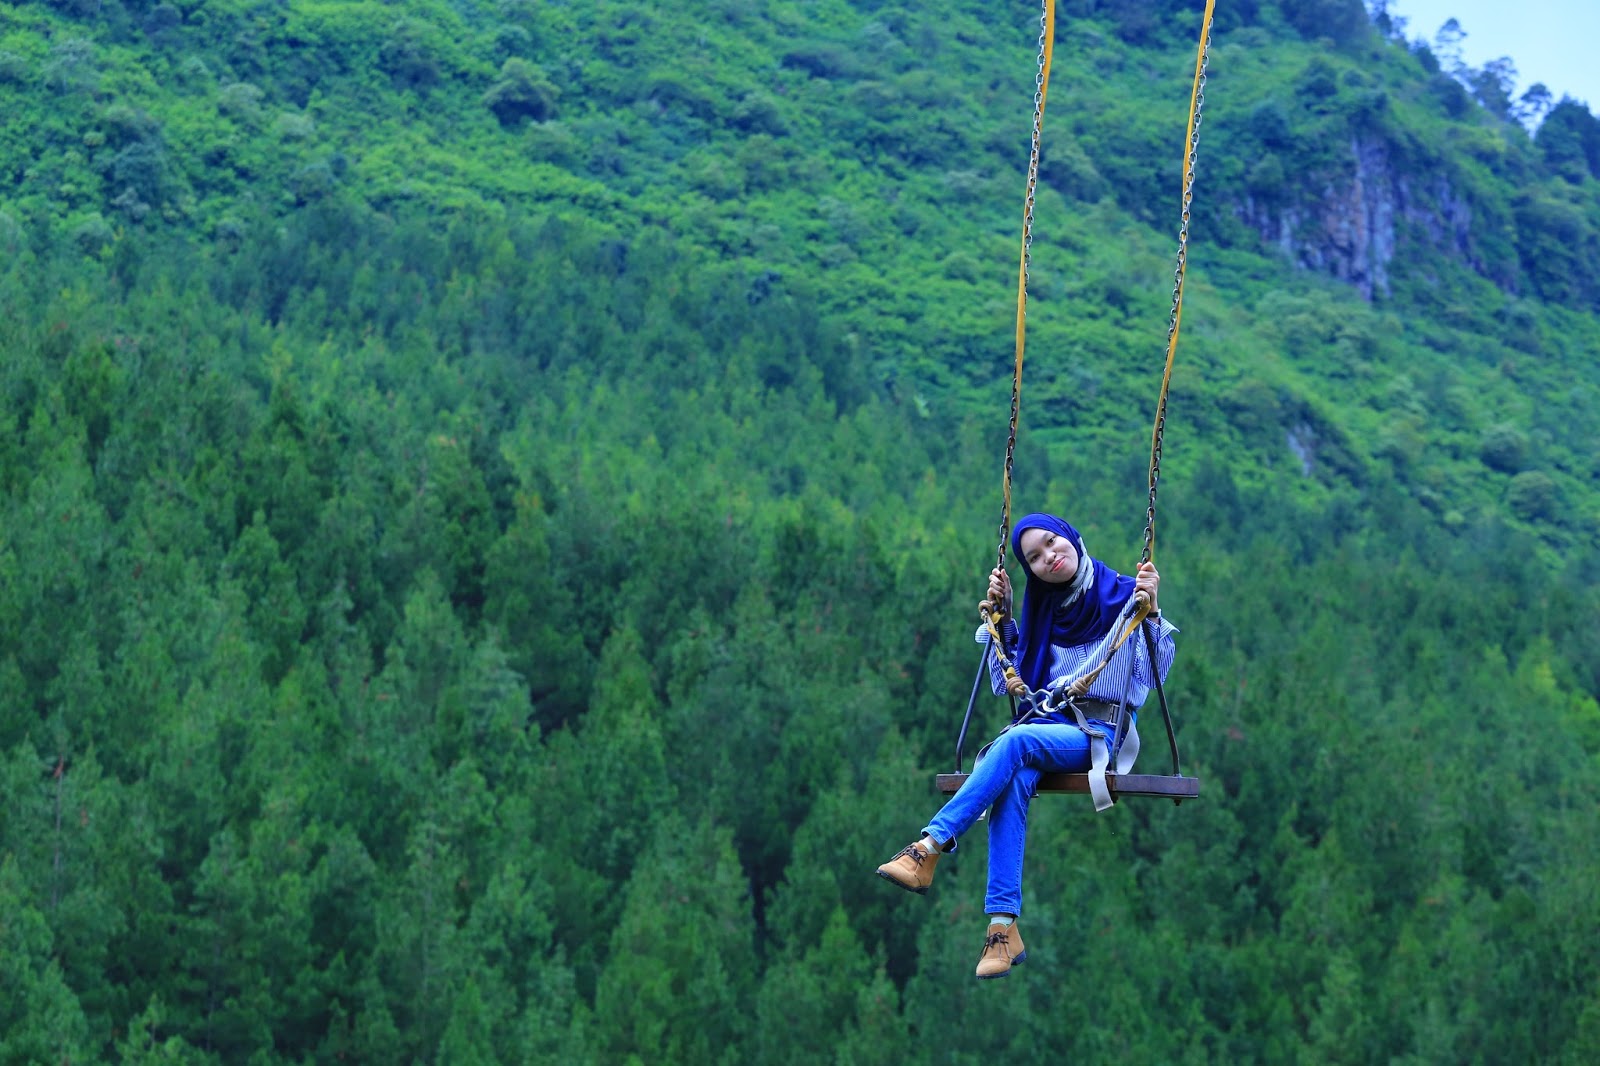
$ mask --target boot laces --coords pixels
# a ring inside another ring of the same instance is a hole
[[[918,844],[914,843],[909,845],[902,851],[901,855],[910,857],[915,865],[920,867],[926,858],[927,854]]]
[[[1009,939],[1007,930],[1000,930],[1002,931],[989,933],[986,938],[984,951],[987,952],[998,945],[1004,945],[1008,947],[1008,943]]]

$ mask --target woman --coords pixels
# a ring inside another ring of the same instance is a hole
[[[988,886],[984,903],[989,926],[976,974],[979,979],[1004,978],[1026,955],[1016,922],[1021,908],[1021,876],[1028,805],[1044,772],[1085,772],[1091,765],[1091,738],[1069,713],[1052,712],[1010,727],[981,753],[970,777],[924,829],[922,837],[876,870],[880,876],[918,894],[928,890],[940,853],[954,849],[957,838],[991,807]],[[1139,590],[1147,595],[1156,624],[1157,669],[1163,681],[1174,657],[1173,626],[1157,614],[1158,573],[1150,562],[1141,564],[1135,578],[1124,577],[1086,554],[1081,537],[1071,525],[1052,515],[1031,514],[1018,521],[1011,534],[1011,551],[1027,572],[1021,613],[1016,624],[1011,619],[1011,588],[1004,567],[991,572],[986,604],[1005,611],[1004,636],[1015,646],[1018,677],[1007,682],[996,660],[990,659],[995,691],[1020,696],[1045,688],[1052,680],[1076,676],[1095,664],[1091,658],[1129,600]],[[1104,719],[1092,717],[1096,709],[1108,716],[1126,695],[1130,712],[1143,703],[1153,678],[1145,643],[1138,634],[1124,642],[1077,702],[1093,732],[1114,733]],[[988,642],[987,628],[980,629],[980,642]]]

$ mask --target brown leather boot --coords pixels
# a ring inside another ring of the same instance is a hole
[[[1008,976],[1012,966],[1023,963],[1027,957],[1017,923],[1014,919],[1010,926],[995,924],[989,925],[983,951],[976,969],[976,978],[981,979],[996,979]]]
[[[920,894],[927,892],[940,856],[939,852],[927,853],[917,842],[907,846],[892,859],[877,868],[878,875],[910,891]]]

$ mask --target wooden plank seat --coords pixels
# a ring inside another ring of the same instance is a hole
[[[1201,779],[1177,775],[1107,774],[1106,780],[1113,799],[1121,795],[1149,796],[1171,798],[1176,802],[1199,795]],[[1048,773],[1041,776],[1038,788],[1038,792],[1089,793],[1088,775],[1084,773]],[[954,794],[970,775],[963,773],[946,773],[936,775],[936,790],[947,795]]]

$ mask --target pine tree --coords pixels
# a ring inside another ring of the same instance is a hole
[[[744,1060],[754,971],[753,933],[747,890],[727,831],[704,823],[693,827],[675,816],[661,817],[633,867],[620,920],[611,937],[609,955],[596,985],[595,1004],[597,1033],[612,1061],[652,1061],[734,1063]]]
[[[88,1023],[55,958],[50,929],[45,916],[31,900],[14,856],[0,853],[0,953],[6,978],[0,991],[0,1060],[19,1062],[89,1061],[93,1052]]]

